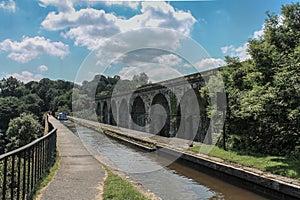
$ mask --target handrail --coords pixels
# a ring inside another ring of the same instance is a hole
[[[4,154],[0,156],[0,199],[2,200],[13,199],[11,200],[28,199],[32,199],[32,196],[42,178],[44,177],[46,173],[53,165],[56,159],[56,149],[57,129],[53,129],[50,133],[24,146],[17,149]]]
[[[56,128],[54,129],[50,132],[42,137],[39,138],[28,144],[17,149],[11,151],[4,154],[1,154],[0,156],[0,160],[1,160],[6,157],[17,153],[23,151],[23,150],[28,148],[32,146],[40,141],[45,139],[46,138],[50,137],[50,135],[54,134],[52,133],[57,131],[57,129]]]

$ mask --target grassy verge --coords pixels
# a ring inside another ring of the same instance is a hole
[[[106,200],[112,199],[117,200],[147,200],[147,198],[145,197],[127,181],[118,176],[114,174],[108,169],[106,168],[108,175],[107,179],[105,180],[104,185],[103,199]]]
[[[41,181],[39,185],[38,183],[38,187],[37,187],[33,196],[33,199],[36,199],[40,194],[42,189],[48,185],[50,183],[54,176],[56,171],[57,171],[59,166],[60,157],[59,154],[54,164],[50,169],[49,171]]]
[[[300,160],[290,159],[285,157],[279,156],[272,156],[260,154],[255,154],[247,152],[227,151],[215,146],[209,153],[210,156],[217,157],[222,159],[228,162],[232,162],[240,164],[246,166],[255,168],[275,174],[281,175],[286,177],[293,178],[300,180]],[[196,152],[200,152],[200,146],[190,147],[189,150]]]

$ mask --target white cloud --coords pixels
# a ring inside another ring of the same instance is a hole
[[[16,5],[14,0],[9,0],[7,1],[1,1],[0,4],[0,8],[1,8],[8,11],[13,12],[17,11],[16,10]]]
[[[50,12],[42,23],[42,26],[47,30],[62,30],[67,28],[87,26],[94,25],[94,26],[99,28],[104,26],[106,28],[111,24],[113,25],[117,19],[118,18],[114,15],[109,13],[107,13],[103,10],[99,10],[92,8],[85,8],[87,9],[82,9],[78,11],[67,12],[67,13],[63,12],[59,12],[58,14],[54,12]],[[95,32],[94,34],[90,34],[93,35],[97,35]]]
[[[40,65],[38,68],[39,71],[43,72],[48,71],[48,67],[44,65]]]
[[[243,46],[236,47],[232,45],[223,47],[221,49],[223,54],[224,54],[234,57],[239,57],[241,61],[244,61],[251,58],[250,54],[247,51],[249,43],[247,42],[242,45]]]
[[[155,61],[154,57],[158,57],[167,54],[158,49],[162,49],[171,52],[175,51],[181,47],[180,40],[184,38],[178,33],[169,29],[152,28],[150,29],[142,29],[131,31],[121,34],[119,34],[102,43],[101,47],[97,51],[97,58],[100,59],[98,63],[104,66],[108,66],[110,64],[114,61],[125,64],[130,66],[135,65],[139,65],[145,63],[149,63],[154,62],[158,63],[158,60]],[[169,56],[168,59],[168,63],[171,64],[178,61],[179,58],[176,59]],[[124,53],[132,51],[136,54],[124,55]],[[163,62],[163,57],[161,57],[159,62]],[[149,49],[153,49],[152,51]]]
[[[165,54],[167,55],[162,55],[154,58],[153,61],[166,66],[177,66],[181,64],[182,63],[182,59],[176,55],[172,54]]]
[[[122,79],[126,79],[130,80],[132,79],[134,75],[139,74],[143,72],[141,69],[142,68],[136,67],[123,67],[119,73],[119,74]]]
[[[224,66],[226,64],[225,61],[219,58],[207,58],[205,59],[204,59],[194,64],[194,65],[200,72],[209,70],[217,68],[221,67],[219,66]]]
[[[40,1],[39,5],[42,7],[53,6],[57,7],[59,11],[64,12],[69,12],[74,10],[73,6],[74,0],[38,0]]]
[[[121,19],[117,21],[122,31],[126,31],[143,27],[157,27],[173,29],[178,31],[185,35],[189,35],[192,27],[196,20],[190,12],[186,12],[181,10],[176,10],[169,4],[165,2],[142,2],[141,5],[142,5],[141,10],[141,14],[136,15],[129,19]]]
[[[67,38],[75,39],[75,45],[79,45],[86,46],[89,50],[95,49],[98,45],[104,42],[106,38],[108,38],[118,33],[135,30],[146,27],[157,27],[175,30],[185,35],[189,35],[192,27],[196,20],[191,14],[192,13],[179,10],[175,10],[171,5],[165,2],[141,2],[141,14],[136,15],[128,19],[120,16],[117,16],[113,13],[107,13],[103,10],[99,10],[91,8],[86,8],[78,10],[79,11],[72,10],[68,12],[58,12],[60,13],[50,12],[41,25],[47,30],[53,31],[62,30],[66,31],[61,35]]]
[[[68,46],[61,42],[50,42],[52,41],[43,37],[37,36],[33,38],[25,37],[24,36],[22,42],[12,41],[9,39],[3,40],[5,41],[0,42],[0,48],[1,50],[9,52],[8,57],[18,62],[25,63],[29,62],[30,61],[38,56],[42,54],[46,54],[59,57],[62,58],[69,54],[69,50]]]
[[[122,1],[116,0],[118,1],[112,0],[108,1],[104,1],[105,5],[109,6],[116,5],[121,6],[125,6],[133,9],[137,9],[140,3],[139,1]]]
[[[258,39],[264,35],[264,29],[260,29],[262,30],[256,31],[254,33],[253,38]]]
[[[181,77],[182,75],[180,72],[175,69],[161,65],[155,64],[151,63],[153,64],[149,64],[140,66],[134,66],[126,67],[122,68],[122,69],[119,74],[122,79],[127,79],[131,80],[134,75],[139,74],[143,72],[147,74],[149,78],[149,82],[150,81],[153,83],[159,82],[167,80],[174,78]]]
[[[132,9],[137,9],[140,4],[140,2],[139,1],[115,0],[105,1],[103,0],[99,1],[79,0],[39,0],[40,3],[38,4],[42,7],[53,6],[57,7],[59,11],[63,12],[67,12],[74,11],[74,5],[93,5],[101,3],[103,3],[107,6],[114,6],[112,5],[124,6],[128,7]]]
[[[149,73],[145,73],[149,76],[149,80],[153,83],[160,82],[175,78],[181,77],[184,75],[175,69],[169,67],[161,66],[156,68],[155,67],[151,68],[153,69],[147,72]]]
[[[22,71],[21,74],[15,73],[11,74],[7,74],[5,77],[7,78],[11,76],[14,77],[19,80],[25,83],[32,81],[38,81],[42,79],[44,77],[40,74],[34,74],[28,71]]]

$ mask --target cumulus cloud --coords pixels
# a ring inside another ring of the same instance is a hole
[[[130,80],[132,79],[134,75],[142,73],[143,71],[142,69],[138,67],[134,67],[130,66],[131,67],[123,67],[119,73],[119,74],[122,79],[126,79]]]
[[[40,65],[38,68],[39,71],[43,72],[48,71],[48,67],[44,65]]]
[[[97,49],[97,58],[99,58],[98,64],[105,66],[107,66],[114,62],[124,63],[125,65],[134,66],[140,65],[144,63],[157,63],[161,62],[167,64],[176,64],[180,58],[174,58],[174,56],[163,56],[166,54],[171,54],[168,52],[173,52],[180,48],[180,40],[183,39],[183,36],[176,32],[169,29],[150,28],[146,29],[135,30],[116,35],[103,43],[99,49]]]
[[[73,6],[74,0],[39,0],[39,5],[42,7],[53,6],[57,7],[59,11],[64,12],[70,12],[74,10]]]
[[[103,3],[107,6],[111,6],[115,5],[120,6],[124,6],[128,7],[132,9],[137,9],[140,3],[139,1],[133,1],[117,0],[103,1],[105,0],[98,1],[78,0],[39,0],[39,5],[42,7],[53,6],[57,7],[59,11],[64,12],[69,12],[74,10],[74,5],[93,5],[101,3]]]
[[[42,26],[47,30],[62,30],[66,28],[72,27],[87,26],[91,25],[98,26],[109,26],[110,24],[114,24],[114,23],[117,19],[118,18],[114,15],[109,13],[107,13],[103,10],[99,10],[92,8],[88,8],[84,9],[80,9],[79,11],[66,12],[68,13],[62,12],[57,13],[53,12],[50,12],[42,23]]]
[[[25,83],[27,83],[31,81],[38,81],[42,79],[43,77],[43,75],[39,74],[34,74],[28,71],[23,71],[19,74],[20,73],[7,74],[5,77],[7,78],[11,76]]]
[[[185,35],[189,35],[192,27],[196,20],[191,13],[179,10],[175,10],[171,5],[165,2],[141,2],[141,14],[138,14],[128,19],[118,16],[113,13],[107,13],[103,10],[99,10],[91,8],[84,8],[77,11],[73,10],[69,12],[50,12],[42,23],[42,25],[46,30],[53,31],[59,30],[64,31],[62,34],[65,38],[70,38],[75,40],[75,45],[81,45],[86,47],[91,50],[96,48],[95,44],[100,44],[108,38],[118,33],[140,29],[146,27],[154,27],[165,28],[175,30]],[[161,42],[160,40],[155,42]]]
[[[174,54],[168,54],[166,55],[162,55],[154,58],[153,61],[166,66],[176,66],[181,64],[182,63],[182,59],[176,55]]]
[[[219,58],[207,58],[205,59],[204,59],[194,64],[194,65],[200,72],[209,70],[213,69],[218,68],[225,65],[225,61]]]
[[[233,57],[239,57],[241,61],[246,61],[244,60],[250,59],[251,56],[250,55],[247,51],[249,43],[247,42],[248,43],[244,43],[242,46],[236,47],[232,45],[223,47],[221,49],[223,54],[229,55]]]
[[[149,64],[141,66],[137,66],[123,67],[119,74],[122,79],[129,79],[129,80],[133,78],[133,76],[139,74],[143,72],[146,73],[149,78],[149,80],[153,83],[159,82],[167,80],[174,78],[181,77],[182,75],[180,72],[173,68],[167,67],[162,65],[152,64],[154,63],[150,64]]]
[[[7,1],[0,1],[0,8],[1,8],[10,12],[15,12],[16,10],[16,5],[14,0],[9,0]]]
[[[104,1],[105,5],[109,6],[116,5],[120,6],[124,6],[128,7],[132,9],[137,9],[140,3],[139,1],[116,1],[112,0],[114,1],[110,0],[112,1]]]
[[[181,77],[184,75],[177,70],[173,68],[162,66],[155,68],[151,68],[153,69],[148,72],[149,73],[145,73],[149,76],[149,80],[153,83],[160,82],[175,78]]]
[[[22,42],[12,41],[9,39],[3,40],[5,41],[0,42],[0,49],[4,51],[9,52],[8,57],[13,60],[18,61],[16,62],[26,63],[30,61],[38,56],[42,54],[46,54],[59,57],[62,58],[69,54],[69,50],[68,46],[61,42],[53,42],[49,39],[44,38],[44,37],[37,36],[33,38],[25,37],[24,36]]]
[[[182,34],[189,35],[192,27],[196,20],[190,12],[186,12],[181,10],[176,10],[169,4],[165,2],[141,2],[141,14],[133,16],[132,18],[126,19],[119,19],[118,23],[122,31],[126,31],[138,28],[145,27],[154,27],[169,28],[181,32]]]
[[[254,32],[253,37],[253,38],[258,39],[264,35],[264,29],[260,29],[262,30],[256,31]]]

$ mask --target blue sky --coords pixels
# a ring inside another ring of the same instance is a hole
[[[280,7],[293,1],[269,0],[232,0],[198,1],[143,2],[115,1],[51,0],[0,0],[0,67],[1,71],[0,79],[11,75],[25,82],[36,80],[46,77],[53,79],[63,79],[71,81],[79,80],[77,76],[82,73],[81,67],[88,63],[90,53],[109,40],[119,34],[150,27],[155,28],[163,28],[163,30],[146,32],[133,32],[131,36],[127,35],[121,38],[127,40],[121,41],[131,50],[134,43],[157,43],[153,47],[166,49],[163,45],[168,44],[175,53],[183,51],[178,49],[172,49],[178,43],[174,41],[182,41],[178,35],[174,36],[168,30],[177,32],[195,43],[200,44],[207,54],[198,60],[191,58],[194,66],[200,70],[216,67],[224,64],[224,55],[239,56],[242,60],[250,57],[246,54],[247,42],[250,38],[257,37],[263,34],[262,27],[266,17],[265,12],[269,11],[280,14]],[[137,65],[145,66],[145,59],[151,59],[152,64],[156,64],[158,72],[151,74],[155,76],[171,73],[164,66],[176,65],[175,75],[186,70],[178,70],[182,66],[188,66],[174,54],[166,54],[164,50],[160,55],[151,51],[141,51],[134,55],[130,53],[121,55],[118,47],[104,45],[106,54],[101,54],[102,56],[113,55],[118,59],[122,55],[124,68],[117,72],[126,79],[135,74],[144,70],[137,69]],[[144,56],[144,60],[134,62],[127,57],[129,56],[136,59],[141,53],[154,55]],[[183,50],[188,54],[198,54],[191,45]],[[98,70],[84,70],[91,78]]]

